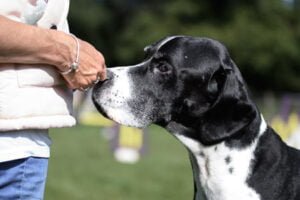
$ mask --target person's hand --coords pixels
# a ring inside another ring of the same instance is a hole
[[[78,39],[79,45],[80,46],[79,51],[79,65],[77,70],[66,74],[62,74],[68,85],[72,89],[86,90],[98,81],[106,79],[106,67],[104,58],[102,54],[98,51],[90,44],[82,40]],[[77,52],[76,50],[77,46],[75,38],[68,34],[63,33],[58,31],[51,31],[54,36],[57,43],[56,47],[58,52],[61,56],[61,60],[56,66],[60,72],[67,71],[70,67],[71,64],[75,61]]]

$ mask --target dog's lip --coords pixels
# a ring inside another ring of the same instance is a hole
[[[112,78],[106,78],[103,80],[99,81],[99,83],[103,83],[111,79]]]
[[[98,88],[102,87],[102,85],[106,83],[106,82],[110,80],[111,79],[107,78],[106,79],[99,81],[96,83],[95,83],[93,87],[97,89]]]

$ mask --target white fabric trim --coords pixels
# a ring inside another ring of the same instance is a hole
[[[39,116],[37,117],[31,117],[16,119],[1,119],[0,122],[0,130],[3,131],[17,130],[28,129],[32,129],[33,126],[36,129],[43,129],[54,128],[69,127],[73,126],[76,124],[76,120],[71,116]]]

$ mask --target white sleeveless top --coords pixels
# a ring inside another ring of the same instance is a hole
[[[23,158],[31,156],[40,157],[49,157],[51,141],[48,135],[48,129],[52,128],[74,126],[75,120],[72,115],[72,92],[65,85],[64,81],[54,68],[47,66],[32,67],[29,65],[19,65],[9,64],[4,66],[0,66],[0,162]],[[68,32],[68,27],[66,19],[69,5],[69,0],[0,0],[0,14],[13,20],[20,22],[45,28],[50,28],[54,26],[61,31]]]

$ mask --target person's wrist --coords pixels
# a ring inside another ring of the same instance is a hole
[[[63,32],[52,30],[50,30],[51,40],[53,44],[52,46],[53,48],[52,52],[53,65],[56,66],[57,70],[60,72],[66,72],[74,61],[74,57],[76,56],[77,52],[77,46],[76,42],[73,37],[72,37],[68,34]]]
[[[72,62],[68,68],[69,69],[61,71],[59,72],[63,75],[66,75],[72,73],[74,73],[78,71],[79,65],[80,44],[78,39],[74,34],[70,33],[69,36],[73,38],[76,43],[76,53]]]

